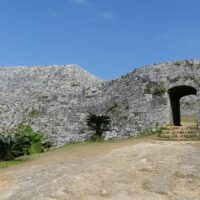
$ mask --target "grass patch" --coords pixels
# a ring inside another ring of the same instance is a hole
[[[151,141],[155,136],[156,135],[147,135],[149,136],[131,137],[124,139],[102,140],[97,141],[93,142],[92,141],[76,142],[72,142],[61,147],[57,148],[53,148],[48,151],[41,154],[40,153],[36,154],[29,155],[21,157],[12,161],[0,161],[0,169],[18,165],[23,164],[21,165],[26,164],[26,166],[32,166],[36,164],[47,163],[62,162],[68,159],[80,159],[87,158],[103,154],[108,152],[111,150],[129,145],[137,144],[141,142]]]
[[[197,119],[196,115],[182,115],[181,117],[181,121],[184,122],[190,122],[197,123]]]
[[[199,136],[191,138],[193,141],[200,141],[200,134]]]
[[[17,160],[5,161],[0,161],[0,170],[1,168],[5,168],[15,165],[20,164],[25,162],[25,160],[23,159],[15,159]]]

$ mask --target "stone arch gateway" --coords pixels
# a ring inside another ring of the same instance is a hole
[[[168,92],[170,100],[172,116],[172,120],[174,125],[176,126],[180,126],[181,125],[180,108],[180,99],[185,96],[190,95],[195,95],[197,94],[197,90],[193,87],[186,85],[179,85],[181,86],[176,86],[172,88],[169,89]]]

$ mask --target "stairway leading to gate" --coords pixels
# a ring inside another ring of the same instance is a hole
[[[200,139],[200,130],[195,123],[187,122],[183,122],[181,126],[174,126],[168,125],[162,132],[159,136],[161,137],[159,138],[165,139],[182,140],[196,139]]]

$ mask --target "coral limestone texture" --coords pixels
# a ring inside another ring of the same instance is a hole
[[[86,118],[88,113],[105,114],[111,116],[112,124],[112,129],[104,133],[105,139],[114,138],[120,138],[137,135],[164,125],[172,121],[176,124],[180,123],[180,99],[185,96],[192,95],[196,95],[198,105],[200,82],[200,61],[195,60],[189,61],[169,62],[155,65],[151,65],[141,68],[136,69],[132,72],[111,81],[104,81],[90,74],[76,65],[51,66],[35,67],[0,67],[0,130],[3,131],[17,128],[21,124],[30,124],[36,130],[41,131],[54,141],[55,145],[59,146],[71,141],[81,141],[87,139],[91,134],[86,125]],[[199,116],[198,110],[194,112]]]

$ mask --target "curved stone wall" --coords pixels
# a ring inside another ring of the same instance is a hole
[[[200,75],[200,61],[180,61],[178,62],[174,62],[164,63],[156,65],[152,65],[137,69],[130,73],[118,79],[107,82],[95,90],[96,92],[91,102],[97,102],[99,105],[94,106],[93,112],[97,110],[104,113],[113,105],[118,105],[118,111],[109,112],[113,119],[113,132],[108,133],[108,137],[121,137],[140,134],[139,133],[153,130],[157,127],[164,126],[172,121],[171,106],[169,95],[168,93],[169,89],[179,86],[189,86],[195,88],[197,91],[197,99],[198,105],[200,81],[199,77]],[[123,125],[119,126],[120,119]],[[189,94],[185,93],[183,96]]]
[[[91,75],[75,65],[65,66],[29,67],[0,67],[0,127],[1,131],[5,131],[15,129],[21,124],[30,124],[35,130],[39,130],[43,132],[56,143],[54,145],[61,145],[67,142],[75,140],[86,140],[91,134],[87,128],[85,120],[89,113],[98,113],[111,115],[112,121],[112,130],[105,133],[105,138],[119,138],[138,135],[144,132],[155,130],[159,127],[168,124],[171,120],[171,108],[168,90],[177,86],[190,86],[196,89],[197,105],[199,109],[200,67],[200,61],[197,60],[193,61],[181,61],[164,63],[155,65],[151,65],[137,69],[132,72],[117,79],[109,81],[103,81]],[[198,118],[200,118],[200,113],[198,109]]]

